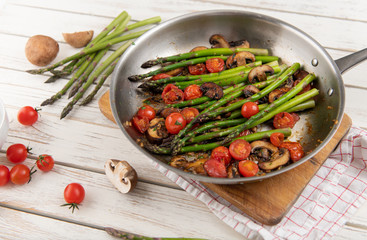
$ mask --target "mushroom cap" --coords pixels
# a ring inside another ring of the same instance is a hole
[[[274,74],[274,70],[271,66],[267,65],[262,65],[254,68],[249,72],[248,76],[248,80],[250,83],[254,83],[257,81],[255,80],[256,78],[259,82],[264,81],[267,79],[266,73]]]
[[[219,34],[215,34],[210,37],[209,42],[212,46],[212,48],[229,48],[230,46],[226,39],[221,35]]]
[[[227,58],[226,63],[226,67],[228,68],[232,68],[240,66],[243,66],[249,63],[257,61],[256,60],[255,55],[247,51],[243,51],[236,53]]]
[[[277,168],[287,163],[290,159],[290,154],[288,150],[289,149],[281,148],[280,149],[280,150],[272,155],[271,160],[267,162],[263,162],[259,163],[259,167],[264,170],[272,170]]]
[[[135,170],[128,162],[119,160],[111,159],[106,161],[105,166],[104,165],[106,175],[112,184],[122,193],[127,193],[134,189],[137,183],[138,177],[138,176]]]

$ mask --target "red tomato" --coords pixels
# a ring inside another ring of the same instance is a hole
[[[300,118],[297,113],[289,113],[291,114],[293,118],[295,123],[300,119]]]
[[[278,147],[283,143],[284,139],[284,134],[279,132],[274,132],[276,133],[272,133],[270,137],[270,141],[274,146]]]
[[[254,115],[258,113],[259,112],[259,108],[257,104],[253,102],[247,102],[243,104],[241,109],[241,113],[244,118],[249,118]]]
[[[186,123],[190,123],[195,117],[199,115],[199,111],[195,108],[191,107],[186,107],[188,108],[184,108],[181,112],[181,114],[185,117],[186,121]]]
[[[298,95],[300,95],[310,90],[311,89],[311,85],[309,84],[305,86],[302,91],[297,94]],[[293,86],[295,86],[302,80],[296,80],[295,82],[294,80]]]
[[[304,153],[303,148],[301,144],[297,142],[283,142],[280,146],[280,148],[285,148],[289,150],[291,159],[294,162],[296,162],[301,159],[304,155]]]
[[[64,191],[64,199],[68,203],[61,206],[70,206],[71,209],[72,207],[72,212],[74,212],[75,208],[79,209],[78,206],[84,199],[85,195],[85,191],[83,187],[83,186],[78,183],[72,183],[68,185],[67,186]]]
[[[10,178],[10,173],[8,167],[7,167],[4,165],[0,165],[0,186],[4,186],[5,185],[9,182]]]
[[[172,113],[166,118],[165,123],[165,125],[168,132],[172,134],[176,134],[180,132],[186,125],[186,120],[184,116],[180,113]]]
[[[206,61],[206,66],[207,70],[211,73],[214,73],[219,72],[223,70],[225,65],[224,60],[220,58],[211,58]]]
[[[17,118],[18,118],[19,123],[21,123],[23,125],[27,125],[29,126],[34,124],[38,119],[38,111],[40,111],[40,109],[31,107],[32,106],[24,106],[26,107],[22,107],[18,112]]]
[[[173,77],[170,75],[165,73],[161,73],[159,74],[158,74],[152,77],[150,80],[152,80],[152,81],[161,79],[166,78]]]
[[[292,115],[286,112],[283,112],[276,114],[273,121],[273,126],[278,129],[281,128],[293,128],[295,124],[295,123],[294,119]]]
[[[164,89],[162,93],[162,97],[163,101],[167,104],[171,104],[180,102],[184,100],[184,95],[183,91],[176,86],[172,84],[168,84]]]
[[[11,182],[17,185],[22,185],[26,183],[30,180],[30,174],[31,176],[30,170],[26,165],[22,164],[16,164],[10,171],[10,178]]]
[[[226,168],[223,162],[219,160],[210,158],[210,159],[205,162],[203,166],[205,170],[210,177],[214,177],[223,178],[227,177],[227,173]]]
[[[220,146],[214,149],[213,150],[211,154],[211,158],[213,159],[217,159],[218,160],[223,161],[224,164],[227,165],[231,162],[232,158],[227,147],[223,146]]]
[[[143,105],[145,106],[140,107],[137,113],[138,116],[141,117],[147,117],[149,120],[150,121],[155,118],[156,115],[156,111],[152,107],[148,105]]]
[[[251,132],[249,129],[245,129],[247,130],[243,130],[237,137],[240,137],[249,135]]]
[[[203,63],[198,63],[200,64],[192,65],[188,66],[188,69],[191,75],[198,75],[205,74],[206,70],[205,64]]]
[[[242,139],[237,139],[231,143],[229,147],[229,151],[232,157],[237,160],[243,160],[247,158],[250,154],[251,150],[251,145],[246,141]]]
[[[140,133],[144,133],[149,127],[149,119],[146,117],[134,116],[132,120],[133,125]]]
[[[20,163],[24,161],[27,158],[28,152],[31,149],[27,149],[23,144],[14,144],[10,146],[9,146],[6,153],[7,158],[10,162],[15,163]]]
[[[36,162],[37,163],[37,167],[42,171],[47,172],[51,170],[54,166],[54,160],[50,155],[42,154],[44,155],[39,155],[39,156]]]
[[[194,85],[189,85],[189,86],[185,88],[184,93],[184,99],[186,100],[190,100],[194,99],[199,98],[203,95],[203,93],[200,88],[200,86],[193,84]]]
[[[258,166],[255,162],[248,160],[241,160],[238,165],[240,174],[245,177],[251,177],[256,175],[259,170]]]

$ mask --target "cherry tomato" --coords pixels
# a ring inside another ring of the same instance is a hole
[[[227,173],[226,168],[223,162],[219,160],[210,158],[205,162],[203,166],[205,170],[210,177],[214,177],[223,178],[227,177]]]
[[[225,65],[224,60],[220,58],[211,58],[206,61],[206,66],[207,70],[211,73],[214,73],[219,72],[223,70]]]
[[[295,124],[295,123],[294,119],[292,115],[286,112],[283,112],[276,114],[273,121],[273,126],[278,129],[281,128],[293,128]]]
[[[198,75],[205,74],[206,70],[205,64],[203,63],[198,63],[200,64],[192,65],[188,66],[188,69],[191,75]]]
[[[162,97],[163,101],[167,104],[171,104],[180,102],[184,100],[184,95],[183,91],[176,86],[172,84],[168,84],[164,89],[162,93]]]
[[[165,73],[161,73],[159,74],[158,74],[152,77],[150,80],[152,80],[152,81],[161,79],[166,78],[173,77],[170,75]]]
[[[0,186],[4,186],[5,185],[9,182],[10,178],[10,173],[8,167],[4,165],[0,165]]]
[[[141,117],[147,117],[149,120],[150,121],[155,118],[156,115],[156,111],[152,107],[148,105],[143,105],[145,106],[140,107],[137,113],[138,116]]]
[[[301,144],[297,142],[283,142],[280,146],[280,148],[285,148],[289,150],[291,159],[294,162],[296,162],[301,159],[304,155],[304,153],[303,148]]]
[[[21,125],[25,125],[29,126],[34,124],[38,119],[38,111],[40,111],[40,109],[31,107],[32,106],[24,106],[26,107],[22,107],[18,112],[17,118],[18,118],[19,123],[23,124]]]
[[[300,95],[310,90],[311,89],[311,85],[309,84],[305,86],[302,91],[297,94],[298,95]],[[295,82],[294,80],[293,87],[297,85],[301,80],[296,80]]]
[[[229,151],[232,157],[237,160],[243,160],[247,158],[250,154],[251,150],[251,145],[245,140],[241,139],[237,139],[231,143],[229,147]]]
[[[274,146],[278,147],[283,143],[284,139],[284,134],[279,132],[274,132],[276,133],[272,133],[270,137],[270,141]]]
[[[258,113],[259,112],[259,108],[257,104],[253,102],[247,102],[243,104],[241,109],[241,113],[244,118],[249,118],[254,115]]]
[[[10,162],[15,163],[20,163],[24,161],[27,158],[28,152],[31,149],[27,149],[23,144],[14,144],[10,146],[9,146],[6,153],[7,158]]]
[[[240,174],[245,177],[251,177],[256,175],[259,170],[258,166],[255,162],[248,160],[243,160],[239,162],[238,166]]]
[[[132,120],[133,126],[141,133],[143,133],[148,130],[149,126],[149,119],[146,117],[134,116]]]
[[[237,137],[240,137],[249,135],[251,132],[249,129],[246,129],[242,131]]]
[[[211,154],[211,158],[216,159],[222,161],[223,161],[224,164],[227,165],[231,162],[232,158],[231,156],[228,148],[224,146],[220,146],[214,149],[213,150]]]
[[[203,93],[200,88],[200,86],[193,84],[194,85],[189,85],[189,86],[185,88],[184,93],[184,99],[186,100],[190,100],[194,99],[199,98],[203,95]]]
[[[64,191],[64,199],[68,203],[61,206],[70,206],[71,209],[72,207],[72,211],[73,213],[76,207],[78,210],[78,204],[80,204],[84,199],[85,195],[85,191],[82,185],[78,183],[72,183],[68,185],[67,186]]]
[[[165,125],[168,132],[172,134],[176,134],[180,132],[186,125],[186,120],[184,116],[180,113],[172,113],[166,118],[165,123]]]
[[[297,113],[289,113],[291,114],[293,118],[295,123],[300,119],[300,118]]]
[[[54,160],[50,155],[44,154],[43,155],[39,155],[39,156],[36,162],[37,163],[37,167],[42,171],[47,172],[51,170],[54,166]]]
[[[30,180],[30,174],[31,176],[30,170],[26,165],[22,164],[16,164],[10,171],[10,178],[11,182],[17,185],[22,185],[26,183]]]
[[[199,111],[195,108],[191,107],[186,107],[188,108],[184,108],[181,112],[181,114],[185,117],[186,121],[187,124],[191,122],[195,117],[199,115]]]

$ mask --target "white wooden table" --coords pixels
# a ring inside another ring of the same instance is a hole
[[[30,36],[40,34],[51,36],[60,43],[60,51],[56,60],[62,59],[77,51],[66,44],[63,39],[61,33],[94,29],[96,34],[123,10],[127,11],[135,21],[159,15],[163,21],[183,14],[201,10],[218,9],[241,9],[269,15],[286,21],[305,31],[322,44],[335,59],[367,47],[367,3],[363,0],[330,0],[326,1],[312,0],[305,1],[269,0],[260,1],[234,0],[226,2],[218,0],[206,1],[187,0],[183,1],[145,0],[141,1],[121,0],[65,0],[61,1],[39,0],[0,0],[0,98],[4,101],[11,122],[7,141],[0,153],[0,163],[12,167],[6,159],[4,149],[15,142],[31,146],[35,154],[24,162],[29,166],[33,164],[37,155],[45,153],[53,156],[56,161],[54,169],[48,173],[37,172],[30,184],[19,186],[11,184],[0,188],[0,239],[113,239],[101,229],[109,227],[149,236],[192,237],[199,237],[211,239],[243,239],[240,235],[222,222],[200,202],[168,180],[152,167],[148,159],[130,144],[118,127],[108,120],[99,112],[97,100],[85,107],[78,107],[65,119],[59,121],[59,114],[69,100],[63,98],[50,107],[43,107],[38,123],[31,127],[26,127],[19,124],[16,119],[17,110],[26,105],[39,106],[41,102],[55,93],[66,83],[67,79],[62,79],[52,84],[43,84],[48,76],[30,75],[24,71],[35,67],[26,60],[23,47]],[[343,75],[346,86],[346,112],[353,120],[354,124],[367,129],[367,81],[366,76],[367,62],[359,65]],[[115,190],[104,175],[103,167],[106,160],[111,158],[128,160],[138,172],[140,179],[136,189],[131,194],[123,195]],[[347,223],[334,239],[367,239],[367,202]],[[79,182],[85,187],[86,197],[79,210],[73,214],[66,208],[59,207],[64,203],[63,192],[65,186],[72,182]],[[101,90],[97,98],[108,89],[109,80]]]

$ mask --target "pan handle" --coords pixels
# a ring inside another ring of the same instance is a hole
[[[367,48],[364,49],[359,51],[341,58],[336,60],[335,61],[341,73],[342,73],[349,69],[350,68],[366,59],[367,59]]]

